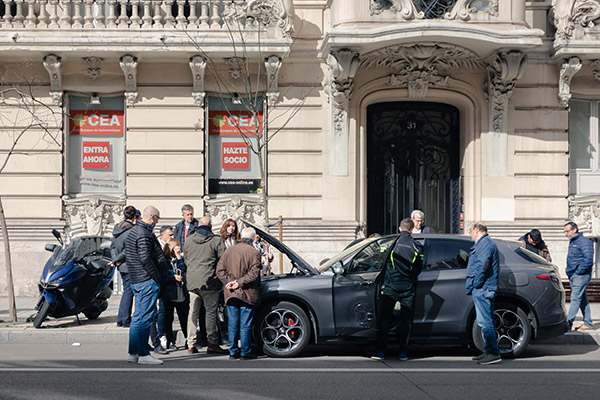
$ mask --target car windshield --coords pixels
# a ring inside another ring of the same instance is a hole
[[[369,244],[381,238],[366,238],[345,249],[315,269],[320,273],[327,271],[331,266],[331,265],[337,261],[345,259],[349,256],[355,253],[360,249]]]
[[[75,252],[81,243],[81,239],[78,238],[74,239],[63,247],[59,246],[55,248],[53,255],[53,262],[50,268],[50,273],[62,267],[67,264],[70,260],[74,258]]]

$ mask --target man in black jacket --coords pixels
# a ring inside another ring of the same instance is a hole
[[[422,268],[423,256],[423,246],[412,238],[411,233],[414,227],[414,223],[411,218],[406,218],[401,221],[399,229],[400,233],[386,266],[384,282],[381,288],[378,307],[377,324],[377,348],[373,358],[378,359],[384,359],[387,342],[389,324],[393,319],[393,313],[396,303],[400,301],[400,329],[398,333],[399,349],[399,360],[407,360],[407,349],[414,316],[414,305],[417,281]]]
[[[133,293],[130,286],[129,277],[125,256],[125,242],[130,230],[134,225],[136,221],[136,208],[132,206],[126,206],[123,212],[124,216],[124,220],[115,225],[113,231],[113,238],[111,246],[111,256],[113,264],[118,268],[121,277],[123,288],[123,292],[119,306],[117,321],[117,326],[122,327],[129,327],[131,320],[131,315],[133,300]]]
[[[135,298],[135,309],[130,326],[129,345],[129,354],[128,361],[142,364],[159,365],[164,363],[150,355],[150,349],[148,343],[150,328],[156,318],[156,305],[160,291],[161,283],[166,281],[168,273],[168,266],[157,239],[153,232],[154,227],[160,219],[160,213],[154,206],[147,206],[142,213],[142,220],[138,220],[128,235],[125,246],[125,255],[130,276],[131,287]]]

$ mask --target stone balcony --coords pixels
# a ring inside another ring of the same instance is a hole
[[[247,54],[263,52],[276,55],[285,54],[291,41],[293,10],[292,2],[285,0],[117,0],[0,0],[0,49],[3,61],[28,57],[38,59],[51,52],[63,56],[82,57],[92,55],[99,57],[128,53],[148,60],[157,61],[179,57],[186,61],[190,55],[202,52],[214,57],[231,57],[236,46]]]

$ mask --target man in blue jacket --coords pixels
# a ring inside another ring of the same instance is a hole
[[[480,364],[493,364],[501,361],[500,353],[498,348],[497,335],[494,324],[495,298],[498,289],[499,259],[497,246],[487,233],[487,226],[481,222],[477,222],[470,228],[470,234],[475,243],[470,251],[466,275],[466,295],[472,295],[475,308],[477,324],[481,327],[485,343],[484,353],[472,359]]]
[[[579,309],[582,311],[584,324],[576,329],[582,331],[593,330],[593,325],[590,306],[587,297],[587,286],[590,282],[593,263],[594,250],[592,241],[579,233],[577,224],[573,222],[567,222],[564,226],[564,233],[570,240],[568,249],[566,273],[570,281],[571,293],[570,307],[568,313],[568,323],[569,329],[572,329],[573,322]]]
[[[125,244],[125,255],[130,276],[130,281],[135,301],[135,308],[130,326],[129,339],[129,354],[128,361],[142,364],[159,365],[164,363],[150,355],[148,341],[150,333],[150,327],[156,319],[156,305],[162,283],[166,281],[168,274],[168,265],[153,230],[160,218],[160,212],[154,206],[147,206],[143,211],[141,220],[137,221],[128,234]]]

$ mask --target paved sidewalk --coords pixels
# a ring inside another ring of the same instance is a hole
[[[34,329],[31,322],[26,322],[27,318],[35,316],[35,306],[38,299],[30,297],[19,297],[16,302],[17,308],[18,322],[14,323],[7,322],[9,317],[7,297],[0,297],[0,344],[7,343],[16,343],[25,344],[42,342],[52,344],[95,343],[105,343],[126,344],[128,340],[129,329],[116,327],[116,321],[120,296],[114,296],[109,299],[108,309],[96,320],[88,320],[84,315],[80,313],[80,325],[75,317],[67,317],[59,319],[51,318],[45,322],[40,329]],[[550,339],[542,342],[548,344],[600,344],[600,303],[592,303],[592,315],[595,327],[595,331],[579,332],[573,331],[559,337]],[[582,323],[580,315],[574,325],[578,326]],[[183,337],[180,333],[178,343],[183,345]],[[179,325],[176,319],[174,329],[179,330]]]

